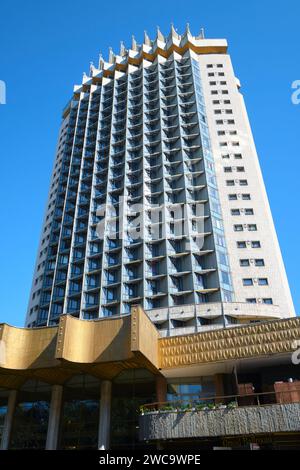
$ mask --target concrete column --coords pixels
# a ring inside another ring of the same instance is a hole
[[[220,397],[224,396],[224,375],[222,374],[216,374],[214,375],[215,389],[215,395]],[[218,399],[215,401],[221,403],[224,401],[221,397],[220,399]]]
[[[157,375],[156,378],[156,396],[157,402],[162,403],[166,402],[167,398],[167,381],[165,377],[161,375]]]
[[[108,450],[110,445],[110,432],[111,410],[111,396],[112,382],[108,380],[103,380],[101,383],[100,411],[99,421],[98,442],[98,450]]]
[[[16,406],[17,394],[17,390],[11,390],[9,393],[8,401],[7,410],[4,423],[3,432],[2,436],[0,449],[3,450],[8,450],[11,435],[13,420],[15,410]]]
[[[53,385],[52,388],[51,401],[50,405],[48,426],[46,443],[45,450],[56,450],[58,444],[59,430],[61,414],[62,405],[63,389],[63,385]]]

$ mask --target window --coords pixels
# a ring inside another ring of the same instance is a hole
[[[224,123],[224,121],[222,120],[216,120],[216,124],[219,125],[225,124]]]
[[[237,172],[245,172],[245,169],[242,165],[241,167],[239,166],[236,168]]]
[[[208,73],[208,75],[209,77],[213,77],[214,76],[214,72],[212,72]]]
[[[239,182],[240,186],[247,186],[248,185],[248,181],[246,180],[240,180]]]
[[[257,302],[256,298],[247,298],[246,301],[248,303],[256,304]]]
[[[69,299],[68,302],[68,311],[71,312],[69,311],[74,311],[79,310],[80,306],[80,300],[73,299]]]
[[[257,231],[257,225],[255,224],[248,224],[248,231]]]
[[[223,154],[222,157],[222,159],[229,159],[230,158],[229,154]]]
[[[220,246],[226,247],[225,238],[222,236],[217,234],[216,239],[216,244]]]
[[[219,251],[217,252],[218,256],[219,263],[224,265],[227,266],[228,266],[228,261],[227,257],[223,252]]]
[[[85,294],[85,299],[86,307],[96,305],[99,303],[99,299],[98,294]]]
[[[207,68],[213,68],[213,64],[207,64]]]
[[[226,185],[229,186],[234,186],[235,184],[234,180],[226,180]]]
[[[258,285],[263,286],[267,286],[268,284],[268,279],[266,278],[259,278],[258,281]]]
[[[220,85],[227,85],[227,82],[225,81],[220,81]]]
[[[237,244],[237,248],[243,249],[241,248],[246,248],[247,246],[245,241],[238,241]]]
[[[230,279],[228,273],[224,271],[221,271],[221,275],[222,281],[224,284],[230,285]]]
[[[240,209],[231,209],[231,215],[235,216],[239,216],[240,214]]]
[[[216,90],[212,90],[211,93],[213,95],[217,95],[218,93],[218,91]]]
[[[267,304],[272,305],[273,303],[273,302],[272,298],[264,298],[262,299],[264,304]]]
[[[242,159],[242,154],[234,154],[234,158],[237,159]]]
[[[237,200],[237,194],[230,194],[229,193],[228,198],[230,201],[235,200]]]
[[[225,76],[224,72],[220,72],[219,71],[218,76],[220,76],[224,77]]]
[[[52,306],[51,312],[53,315],[57,315],[61,314],[63,310],[63,306],[60,304],[56,304],[55,302]]]
[[[220,142],[220,147],[227,147],[228,145],[228,143],[226,142]]]
[[[239,232],[243,231],[243,225],[239,224],[235,224],[237,225],[234,225],[234,231]]]
[[[218,110],[214,110],[214,114],[221,114],[221,110],[217,109]]]
[[[249,267],[250,265],[250,260],[248,259],[240,259],[240,266],[245,267]]]
[[[225,131],[221,130],[222,131],[218,131],[217,133],[219,136],[224,135],[225,135]]]
[[[209,83],[211,86],[215,86],[216,85],[216,81],[211,81]]]
[[[266,266],[265,265],[264,259],[255,259],[255,266],[260,267]]]
[[[245,216],[246,215],[254,215],[254,210],[251,208],[248,208],[244,209]]]
[[[254,248],[261,248],[261,244],[260,241],[252,241],[251,243],[251,247]]]
[[[244,278],[242,281],[244,286],[253,286],[253,279],[251,278]]]
[[[232,172],[232,167],[224,167],[224,172],[227,173]]]
[[[242,194],[242,200],[251,200],[251,198],[250,194]]]
[[[202,397],[213,396],[215,393],[215,386],[213,381],[211,377],[204,376],[200,378],[184,379],[171,379],[168,384],[168,393],[167,397],[168,401],[181,401],[187,404],[192,402],[201,401]],[[178,320],[172,320],[173,326],[185,326],[183,321]],[[205,324],[202,320],[200,324]]]
[[[217,64],[217,68],[223,68],[223,64]]]

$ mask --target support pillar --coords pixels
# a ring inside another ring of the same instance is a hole
[[[17,390],[11,390],[9,393],[7,409],[7,413],[6,414],[4,423],[0,449],[2,450],[6,450],[8,449],[11,436],[12,427],[14,414],[16,406],[17,394]]]
[[[108,450],[110,445],[110,432],[111,410],[111,398],[112,382],[108,380],[103,380],[101,383],[100,411],[99,421],[98,442],[98,450]]]
[[[157,375],[156,378],[156,398],[158,403],[162,403],[166,402],[167,398],[167,381],[165,377],[161,375]]]
[[[215,395],[221,397],[225,396],[224,395],[224,375],[222,374],[216,374],[214,375],[215,389]],[[220,398],[215,400],[218,403],[222,403],[224,399]]]
[[[45,450],[55,450],[57,449],[59,433],[60,422],[62,405],[63,389],[63,385],[53,385],[52,388],[51,401],[50,405],[48,426],[46,443]]]

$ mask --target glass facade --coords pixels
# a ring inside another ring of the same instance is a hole
[[[41,382],[35,381],[27,381],[21,389],[18,394],[16,407],[14,415],[12,431],[12,437],[10,443],[10,449],[24,449],[28,448],[33,449],[44,449],[46,442],[51,394],[51,386]]]
[[[61,408],[59,412],[59,432],[57,448],[65,450],[85,450],[98,448],[98,438],[100,414],[101,392],[101,380],[83,373],[75,376],[64,384]],[[156,401],[155,376],[145,369],[130,369],[122,372],[114,379],[112,385],[111,416],[111,447],[125,449],[144,446],[138,439],[139,432],[138,422],[139,416],[139,408],[142,404]],[[8,449],[45,449],[48,427],[51,396],[51,385],[33,380],[26,382],[18,392],[16,405],[13,416],[11,436]],[[7,410],[8,392],[4,390],[0,395],[0,437],[2,437]]]
[[[230,270],[226,242],[222,218],[221,207],[215,172],[215,167],[214,158],[212,154],[211,146],[206,114],[204,97],[201,83],[200,68],[199,63],[193,58],[192,65],[196,98],[196,102],[198,110],[198,117],[203,149],[203,155],[206,177],[213,230],[216,250],[219,279],[221,290],[221,300],[225,302],[234,302],[233,289],[230,274]]]
[[[67,382],[64,387],[63,402],[60,431],[59,448],[69,450],[76,449],[80,450],[87,449],[97,449],[100,397],[100,381],[92,377],[84,375],[78,375]]]
[[[139,430],[138,425],[139,407],[144,404],[156,401],[155,384],[154,376],[148,371],[140,369],[123,371],[113,382],[112,399],[111,430],[111,449],[141,448],[144,444],[138,440]],[[149,443],[146,448],[150,447]]]
[[[215,394],[215,382],[213,376],[206,376],[208,377],[194,378],[196,377],[188,378],[183,378],[173,379],[168,381],[168,385],[167,400],[172,401],[178,402],[181,404],[195,404],[200,403],[202,398],[214,396]]]

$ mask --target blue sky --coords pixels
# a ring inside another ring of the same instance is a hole
[[[295,0],[285,2],[263,1],[239,2],[235,0],[206,2],[197,0],[173,1],[95,1],[61,0],[43,1],[31,0],[14,2],[2,0],[0,10],[0,79],[5,81],[7,88],[7,104],[0,107],[1,198],[2,202],[1,239],[0,320],[16,325],[23,325],[47,193],[62,109],[70,97],[74,84],[80,82],[83,71],[88,71],[90,61],[96,62],[100,51],[106,56],[109,45],[118,51],[120,39],[129,46],[132,34],[141,42],[145,28],[153,38],[158,24],[163,33],[168,33],[172,21],[180,33],[188,21],[194,35],[204,26],[207,37],[224,37],[228,39],[236,74],[241,80],[276,226],[297,311],[300,312],[300,293],[298,275],[300,257],[297,245],[299,238],[299,173],[299,135],[300,107],[291,103],[291,83],[300,78],[299,61],[299,28],[300,4]]]

